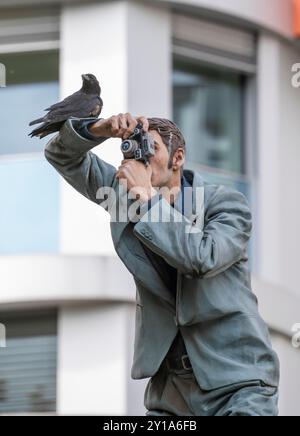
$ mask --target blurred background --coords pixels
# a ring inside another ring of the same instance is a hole
[[[6,326],[6,348],[0,348],[0,413],[28,413],[134,415],[144,415],[143,396],[147,380],[135,381],[130,378],[134,339],[135,287],[132,278],[115,254],[110,234],[108,214],[72,189],[45,160],[43,150],[47,140],[29,139],[29,121],[41,115],[43,109],[80,88],[82,73],[94,73],[100,80],[104,105],[101,118],[128,111],[134,115],[159,116],[173,119],[183,131],[187,144],[187,168],[196,169],[208,180],[236,187],[248,197],[252,208],[254,226],[250,250],[253,290],[258,295],[261,313],[268,323],[275,348],[281,360],[281,415],[300,415],[300,349],[292,346],[292,326],[300,322],[299,254],[300,236],[299,222],[300,150],[300,87],[292,86],[293,65],[300,62],[300,2],[296,0],[156,0],[147,1],[0,0],[0,62],[6,68],[6,87],[0,87],[0,199],[0,322]],[[103,159],[118,167],[121,158],[120,140],[112,138],[93,150]]]

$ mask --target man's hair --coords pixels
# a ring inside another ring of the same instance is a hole
[[[149,130],[153,130],[157,131],[160,135],[169,152],[169,156],[168,169],[172,168],[172,160],[175,153],[178,148],[182,147],[185,152],[186,146],[185,140],[180,130],[177,125],[173,122],[167,119],[161,118],[148,118],[149,126]],[[182,165],[180,174],[183,175],[183,167]]]

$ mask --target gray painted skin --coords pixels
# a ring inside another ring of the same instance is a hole
[[[182,218],[181,222],[150,222],[147,210],[133,226],[129,222],[111,222],[111,233],[116,252],[133,276],[136,284],[136,307],[134,357],[131,372],[132,379],[140,379],[154,376],[158,371],[179,329],[183,337],[193,369],[195,380],[203,391],[211,391],[233,385],[258,380],[270,387],[279,387],[279,360],[272,348],[268,330],[258,311],[257,300],[251,289],[251,279],[248,263],[247,247],[252,227],[251,213],[246,199],[242,194],[225,186],[206,183],[198,173],[191,170],[184,170],[184,175],[193,187],[193,198],[192,209],[180,213],[181,193],[177,198],[173,208],[164,198],[157,201],[154,207],[159,207],[163,213]],[[86,139],[76,131],[82,120],[71,117],[64,125],[58,134],[49,141],[45,149],[46,158],[66,181],[87,198],[110,211],[109,207],[95,195],[99,187],[106,186],[112,187],[122,197],[115,205],[119,208],[123,198],[122,187],[115,177],[116,168],[105,162],[89,150],[102,142],[107,138]],[[143,243],[177,269],[177,290],[169,290],[149,261],[143,249]],[[193,226],[193,219],[197,216],[195,201],[197,187],[204,188],[204,215],[203,232],[186,233],[186,226]]]

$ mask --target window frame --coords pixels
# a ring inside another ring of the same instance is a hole
[[[175,62],[188,63],[198,66],[222,69],[226,71],[238,73],[244,75],[244,98],[243,137],[243,156],[244,174],[236,173],[212,167],[199,164],[194,162],[186,161],[185,166],[201,173],[205,172],[226,178],[230,182],[237,182],[246,183],[249,187],[249,201],[252,213],[253,227],[258,228],[258,216],[257,203],[259,184],[258,163],[257,159],[258,155],[257,145],[258,135],[257,106],[257,71],[256,64],[257,52],[256,41],[257,37],[254,32],[244,32],[246,43],[250,46],[250,38],[247,42],[247,36],[253,39],[253,51],[252,56],[247,59],[241,59],[235,52],[216,50],[215,47],[208,47],[201,43],[201,34],[196,35],[197,43],[186,42],[178,39],[176,27],[180,21],[180,14],[177,13],[173,15],[172,55],[172,72],[173,74]],[[256,237],[251,239],[251,251],[253,254],[251,261],[251,267],[253,271],[258,271],[258,238],[256,232]],[[219,23],[209,22],[214,32],[214,43],[216,43],[216,34],[219,28],[221,32],[226,32],[226,26]],[[171,106],[173,112],[173,103],[174,89],[172,80],[172,99]],[[190,17],[191,21],[191,25],[196,25],[196,18]],[[189,36],[194,35],[190,30],[186,29]],[[197,24],[207,23],[199,19]],[[187,17],[182,15],[184,21]],[[194,33],[198,30],[195,26]],[[243,32],[240,28],[236,30]],[[183,35],[184,30],[180,29]]]
[[[18,7],[8,8],[1,14],[0,23],[3,28],[7,27],[9,28],[12,23],[14,27],[14,31],[4,43],[0,43],[0,56],[3,55],[33,53],[58,52],[58,87],[60,87],[60,82],[59,77],[60,71],[59,67],[60,63],[60,37],[61,15],[61,7],[57,5],[50,5],[48,6],[38,6],[34,9],[26,7]],[[44,154],[43,150],[39,151],[26,151],[18,153],[6,153],[0,154],[0,160],[3,161],[14,159],[28,159],[35,158],[40,159]],[[19,40],[16,40],[16,34],[17,36]]]

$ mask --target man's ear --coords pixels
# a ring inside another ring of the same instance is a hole
[[[176,170],[183,166],[185,161],[185,153],[183,148],[181,147],[179,147],[174,154],[173,159],[172,166],[174,170]]]

